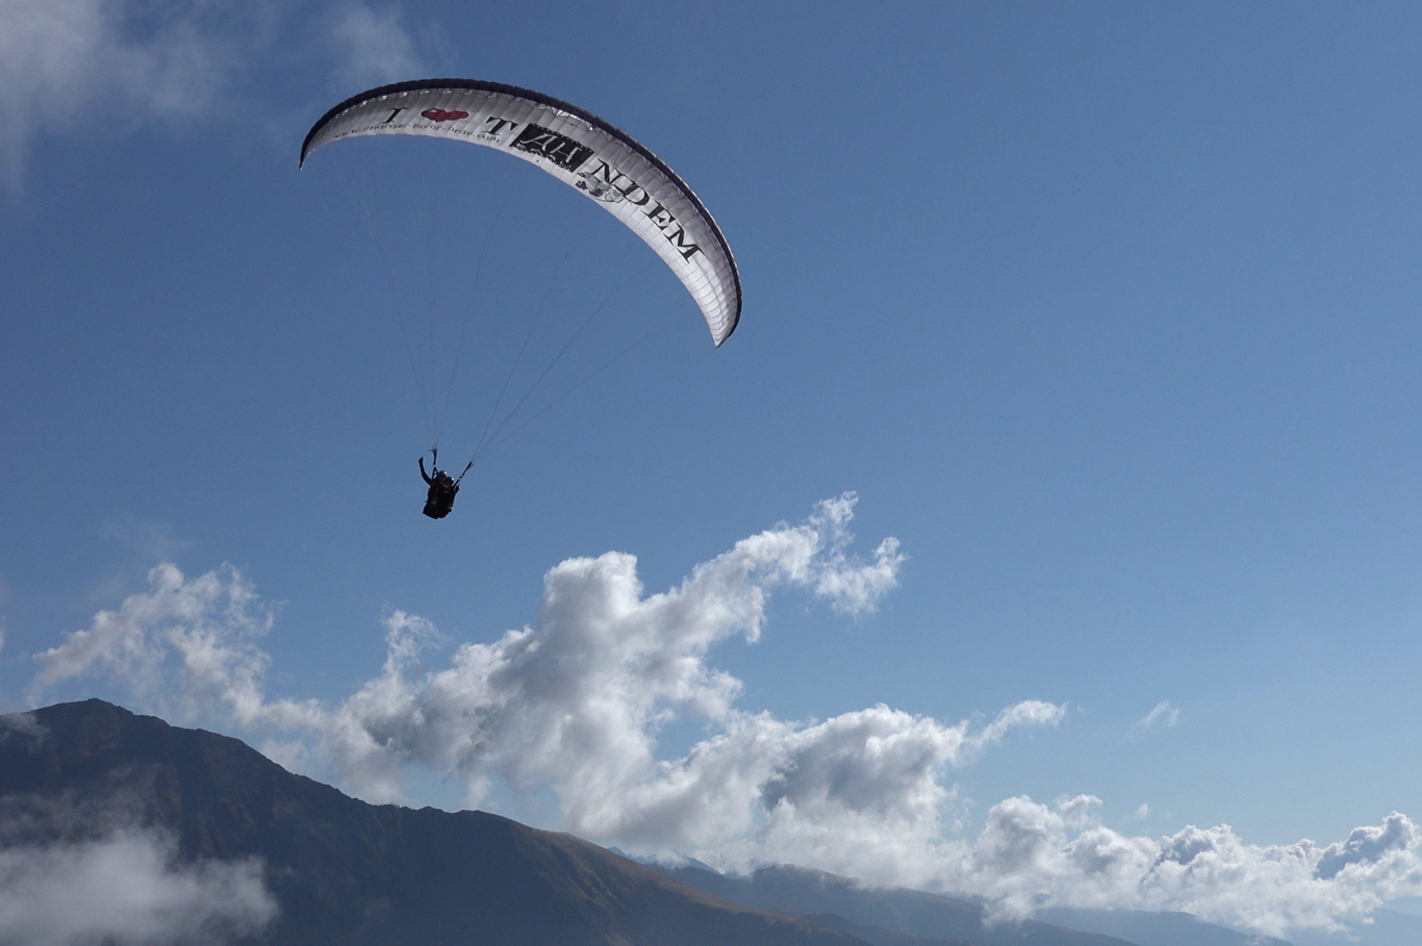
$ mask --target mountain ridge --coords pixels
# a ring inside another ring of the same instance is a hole
[[[863,941],[805,920],[728,904],[573,836],[536,830],[495,814],[369,805],[313,780],[287,771],[235,738],[171,726],[156,717],[140,716],[98,699],[48,707],[7,720],[0,743],[0,810],[7,824],[0,843],[13,845],[100,839],[117,824],[168,832],[185,862],[260,856],[281,914],[253,942],[276,944],[372,943],[720,944],[729,942],[805,946],[863,946]]]
[[[870,888],[834,875],[799,867],[768,867],[747,878],[726,877],[702,866],[649,867],[569,834],[541,831],[491,813],[367,804],[315,780],[289,772],[235,737],[183,728],[95,699],[0,717],[0,854],[8,847],[90,842],[130,827],[161,832],[184,864],[261,859],[266,885],[281,909],[266,931],[237,941],[268,944],[540,943],[575,944],[737,944],[776,946],[1140,946],[1136,940],[1029,920],[1014,924],[985,924],[983,906],[920,891]]]

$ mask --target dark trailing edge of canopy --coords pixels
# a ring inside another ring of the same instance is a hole
[[[732,279],[736,292],[736,307],[730,318],[730,327],[724,338],[729,338],[738,324],[742,302],[740,280],[737,266],[727,241],[710,213],[689,186],[657,156],[631,136],[590,112],[559,99],[525,88],[489,81],[450,78],[405,81],[374,88],[351,97],[328,110],[312,127],[303,141],[299,162],[299,169],[304,166],[310,144],[323,127],[339,115],[368,101],[392,94],[439,89],[458,89],[511,95],[572,114],[620,140],[652,164],[681,190],[705,219],[730,265]]]

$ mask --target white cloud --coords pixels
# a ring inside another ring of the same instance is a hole
[[[1013,916],[1049,905],[1179,910],[1268,933],[1362,917],[1384,899],[1422,891],[1417,831],[1402,814],[1326,848],[1304,841],[1288,847],[1247,845],[1226,826],[1184,829],[1163,839],[1124,835],[1101,825],[1098,800],[1083,795],[1046,806],[1023,796],[995,804],[976,839],[957,838],[964,803],[947,776],[1020,728],[1055,727],[1068,708],[1032,699],[1009,706],[987,724],[949,723],[879,705],[815,721],[789,721],[739,706],[742,683],[712,663],[711,649],[735,637],[754,643],[764,629],[766,602],[775,589],[795,588],[823,599],[844,614],[866,613],[897,583],[903,558],[894,539],[884,539],[866,562],[850,554],[854,495],[824,502],[800,525],[782,524],[738,542],[665,593],[646,594],[633,556],[621,553],[567,560],[548,571],[535,621],[491,642],[459,644],[442,665],[426,666],[441,637],[428,620],[397,610],[386,619],[387,657],[382,671],[339,705],[267,698],[262,688],[268,657],[256,646],[272,619],[248,581],[230,568],[188,580],[171,564],[153,570],[150,587],[40,655],[33,693],[68,677],[102,674],[153,700],[175,699],[189,712],[221,713],[247,732],[268,738],[264,750],[287,765],[333,777],[343,788],[373,801],[399,800],[413,766],[462,780],[472,805],[497,797],[502,785],[514,796],[555,798],[558,827],[647,853],[676,850],[726,870],[789,862],[887,883],[981,896]],[[700,721],[707,734],[679,759],[658,756],[659,728],[677,719]],[[1169,720],[1170,705],[1162,702],[1146,719]]]
[[[998,741],[1013,728],[1028,727],[1055,726],[1066,716],[1067,705],[1058,705],[1036,700],[1028,700],[1016,704],[1002,711],[994,721],[972,740],[972,745],[976,748],[982,748]]]
[[[132,944],[213,943],[258,931],[276,915],[276,904],[264,884],[257,862],[205,862],[184,866],[175,861],[171,845],[154,835],[128,831],[97,841],[41,847],[11,847],[0,849],[0,942],[50,946],[98,943]]]
[[[296,26],[314,14],[321,34],[313,45],[321,59],[329,59],[343,82],[372,78],[385,80],[400,70],[416,71],[413,43],[400,27],[394,8],[378,11],[357,0],[177,0],[156,4],[140,0],[0,0],[0,121],[0,180],[13,191],[18,190],[27,157],[35,139],[44,133],[109,134],[151,121],[199,120],[234,95],[238,80],[256,71],[278,42],[292,35],[305,38],[309,30]]]
[[[1418,859],[1418,832],[1410,820],[1394,811],[1381,827],[1357,828],[1347,844],[1321,849],[1308,839],[1287,846],[1245,844],[1226,824],[1203,830],[1192,825],[1159,840],[1121,835],[1101,825],[1095,814],[1099,801],[1086,795],[1051,807],[1024,797],[1002,801],[990,811],[985,829],[971,850],[956,848],[938,882],[987,897],[1006,913],[1023,914],[1048,905],[1186,911],[1207,920],[1248,928],[1263,934],[1281,936],[1291,929],[1337,928],[1342,920],[1361,920],[1386,899],[1422,892],[1422,859]],[[1348,866],[1333,871],[1342,859]]]
[[[1127,738],[1138,738],[1158,727],[1172,728],[1179,722],[1180,710],[1168,702],[1163,700],[1158,703],[1146,716],[1132,724],[1127,733]]]
[[[194,701],[210,695],[214,687],[230,700],[244,687],[252,689],[266,666],[266,656],[256,649],[253,639],[269,630],[272,614],[257,601],[255,591],[230,567],[188,581],[175,565],[162,564],[149,571],[150,593],[130,596],[117,612],[99,611],[88,629],[67,634],[63,644],[34,656],[41,668],[31,683],[31,698],[54,681],[100,672],[120,681],[140,697],[159,694],[163,686],[161,667],[170,649],[184,664],[185,695]]]
[[[548,784],[558,792],[567,824],[589,834],[680,840],[716,832],[695,786],[724,785],[737,769],[743,774],[731,819],[747,817],[758,806],[758,792],[801,727],[747,715],[733,706],[742,684],[706,661],[709,648],[735,635],[754,642],[761,632],[767,595],[777,585],[808,589],[845,613],[867,613],[896,582],[902,558],[893,539],[885,539],[866,563],[848,554],[853,494],[820,503],[805,524],[782,524],[737,543],[735,548],[700,566],[678,588],[645,597],[631,554],[567,560],[548,572],[536,622],[488,644],[462,644],[438,673],[418,670],[417,656],[438,636],[426,620],[397,611],[387,619],[388,656],[383,672],[333,711],[310,701],[266,701],[261,687],[268,657],[255,646],[272,622],[249,583],[230,568],[189,580],[172,564],[151,571],[149,592],[129,597],[117,611],[101,611],[86,629],[68,633],[61,645],[37,655],[31,698],[59,680],[99,673],[150,699],[176,690],[187,712],[222,707],[242,726],[295,734],[305,743],[278,749],[287,762],[307,757],[330,760],[340,784],[372,800],[399,799],[404,765],[414,762],[464,778],[476,803],[495,777],[517,787]],[[656,730],[678,714],[698,717],[721,727],[720,739],[674,765],[655,760]],[[895,725],[912,725],[911,718],[899,713]]]
[[[1352,865],[1371,865],[1416,849],[1420,840],[1416,825],[1403,815],[1395,812],[1380,826],[1367,826],[1355,828],[1344,842],[1331,844],[1323,851],[1316,868],[1317,875],[1324,879],[1333,879]]]

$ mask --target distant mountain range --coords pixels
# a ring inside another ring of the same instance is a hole
[[[684,883],[742,905],[800,915],[883,946],[972,942],[976,946],[1084,946],[1106,942],[1128,942],[1138,946],[1291,946],[1282,940],[1252,936],[1198,920],[1186,914],[1124,911],[1050,910],[1040,915],[1047,919],[995,924],[986,922],[983,906],[970,902],[908,889],[864,887],[851,879],[803,868],[779,867],[765,868],[745,877],[727,877],[702,867],[690,866],[659,869]],[[885,931],[900,938],[882,936]]]
[[[196,865],[260,857],[265,882],[280,909],[264,930],[242,942],[284,944],[617,944],[789,946],[1282,946],[1175,914],[1055,910],[1043,920],[994,925],[985,923],[981,905],[916,891],[864,888],[849,879],[793,867],[766,868],[746,877],[728,877],[697,866],[653,869],[570,835],[541,831],[492,814],[369,805],[302,776],[294,775],[234,738],[180,728],[92,699],[0,718],[0,851],[98,840],[120,828],[156,829],[174,840],[179,861]]]
[[[781,866],[765,868],[746,876],[728,877],[698,863],[679,867],[651,865],[684,883],[738,904],[805,917],[880,946],[920,946],[967,943],[979,946],[1065,946],[1078,943],[1126,942],[1139,946],[1422,946],[1422,918],[1384,909],[1375,910],[1371,923],[1335,933],[1302,933],[1289,941],[1250,934],[1202,921],[1186,913],[1050,908],[1037,912],[1035,920],[1014,924],[984,924],[984,909],[975,903],[908,889],[866,887],[851,879],[809,869]]]

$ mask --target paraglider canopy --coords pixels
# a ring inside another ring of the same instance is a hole
[[[592,199],[627,226],[660,256],[697,302],[718,348],[735,330],[742,306],[738,272],[726,240],[700,200],[669,167],[638,142],[590,113],[540,93],[503,84],[461,79],[435,79],[405,82],[368,90],[334,107],[312,127],[301,148],[301,163],[322,146],[344,138],[393,134],[441,137],[494,149],[528,161]]]

